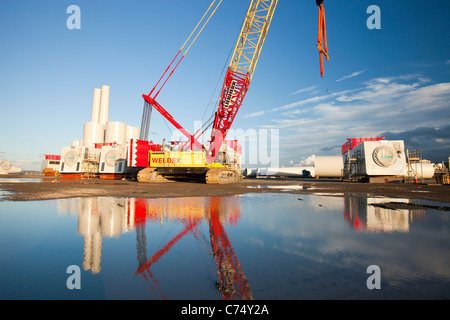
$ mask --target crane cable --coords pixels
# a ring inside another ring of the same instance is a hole
[[[219,77],[218,78],[216,85],[214,89],[207,105],[202,116],[201,120],[202,122],[205,116],[205,115],[208,110],[210,105],[213,98],[216,93],[217,88],[220,82],[223,78],[226,70],[227,70],[232,53],[233,55],[234,47],[231,47],[227,58],[225,61],[223,68]],[[242,21],[239,26],[235,39],[233,43],[237,42],[240,35],[241,27],[242,26],[244,22],[246,17],[243,17]],[[217,100],[216,105],[219,103],[220,97],[220,92]],[[215,112],[213,109],[211,118],[215,116]]]
[[[212,2],[202,17],[193,30],[184,43],[175,56],[158,81],[149,94],[150,96],[168,71],[186,45],[189,41],[192,36],[203,20],[214,4],[216,0],[213,0]],[[208,18],[205,22],[192,41],[175,66],[164,82],[159,90],[153,98],[155,99],[158,95],[163,87],[164,87],[166,83],[185,56],[204,28],[216,11],[220,4],[221,4],[222,0],[220,0],[218,4],[210,14]]]
[[[326,26],[325,19],[325,11],[323,5],[323,0],[316,0],[316,3],[319,7],[319,18],[318,35],[317,46],[319,51],[320,63],[320,72],[322,77],[324,76],[323,63],[323,56],[325,56],[327,61],[329,60],[328,52],[327,47]]]

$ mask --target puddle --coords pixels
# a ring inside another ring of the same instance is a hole
[[[7,197],[8,196],[12,194],[12,192],[1,190],[0,191],[0,201],[1,201]]]
[[[202,299],[214,300],[229,299],[293,300],[302,299],[450,299],[450,212],[428,207],[418,207],[396,210],[376,205],[395,202],[405,205],[413,204],[407,199],[351,198],[309,195],[269,194],[248,194],[232,197],[153,199],[102,197],[20,202],[0,202],[0,299],[162,299],[179,300]],[[381,290],[367,289],[367,267],[377,264],[381,271]],[[69,290],[66,286],[69,266],[78,266],[81,271],[81,290]]]
[[[333,192],[334,193],[318,192],[313,193],[318,196],[344,196],[347,194],[343,193]]]
[[[274,185],[259,185],[255,186],[247,186],[247,188],[254,189],[267,189],[265,188],[274,189],[280,189],[284,191],[301,190],[306,189],[306,188],[300,185],[284,185],[280,186]]]
[[[41,182],[44,180],[40,178],[0,178],[0,182],[3,183],[30,183]]]
[[[273,185],[273,186],[268,187],[274,189],[291,190],[303,190],[303,186],[298,185],[294,185],[288,186],[290,185],[282,186],[277,186]]]

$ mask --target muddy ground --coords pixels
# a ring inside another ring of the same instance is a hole
[[[54,178],[39,176],[19,176],[9,175],[0,177],[0,189],[0,200],[17,201],[58,199],[62,198],[83,197],[108,196],[141,198],[194,197],[227,196],[248,193],[279,193],[314,194],[351,197],[355,196],[401,198],[405,199],[430,200],[450,203],[450,185],[444,185],[432,183],[411,184],[407,183],[369,183],[343,182],[339,180],[287,179],[260,178],[256,179],[244,179],[241,183],[221,185],[209,185],[200,183],[178,182],[152,183],[140,183],[136,181],[90,179],[62,181]],[[27,182],[16,182],[18,177]],[[40,182],[35,182],[35,178],[42,178]]]

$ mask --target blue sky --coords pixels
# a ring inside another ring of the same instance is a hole
[[[318,10],[314,0],[280,0],[277,8],[248,93],[233,125],[234,130],[277,130],[279,134],[279,165],[305,164],[311,155],[339,155],[341,146],[347,138],[384,135],[389,139],[404,139],[408,148],[422,148],[424,157],[434,161],[446,161],[450,154],[450,81],[449,18],[450,2],[442,1],[437,5],[424,0],[325,0],[330,61],[325,62],[325,77],[320,78],[318,53],[316,48]],[[8,160],[26,170],[38,170],[43,154],[60,154],[61,148],[83,137],[83,123],[90,121],[94,87],[110,86],[110,121],[123,121],[132,126],[140,126],[143,103],[141,95],[149,92],[211,2],[207,0],[120,1],[0,0],[0,111],[0,160]],[[223,81],[222,69],[229,63],[229,56],[250,1],[238,0],[224,0],[214,16],[157,99],[186,129],[193,131],[195,121],[206,121],[217,105],[218,92],[214,88]],[[152,117],[150,138],[157,142],[170,138],[172,129],[155,110]],[[81,30],[71,30],[66,27],[67,7],[74,4],[81,9]],[[370,5],[378,5],[381,11],[381,29],[367,29],[366,22],[370,15],[366,11]],[[260,162],[256,166],[271,166]]]

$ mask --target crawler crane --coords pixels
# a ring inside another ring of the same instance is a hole
[[[219,105],[215,114],[209,146],[205,147],[198,141],[200,135],[190,135],[155,99],[159,91],[154,94],[142,95],[145,101],[143,119],[149,121],[152,107],[154,108],[187,137],[189,150],[173,151],[150,152],[149,157],[150,167],[142,170],[138,173],[138,181],[144,182],[161,181],[168,177],[196,177],[208,183],[229,183],[241,180],[240,164],[228,163],[223,159],[227,156],[220,151],[225,139],[246,94],[278,1],[274,0],[252,0],[247,13],[226,74],[222,89]],[[144,132],[149,132],[143,120],[144,124]]]
[[[166,146],[162,145],[162,151],[156,152],[149,151],[149,167],[141,170],[137,177],[139,182],[159,182],[164,181],[168,178],[196,178],[204,182],[212,184],[233,183],[241,180],[242,176],[240,168],[240,156],[236,140],[233,152],[225,139],[230,128],[242,104],[247,92],[267,34],[278,0],[252,0],[246,15],[226,73],[222,88],[218,107],[213,117],[211,136],[208,145],[204,146],[199,142],[199,138],[207,130],[202,128],[192,135],[179,124],[168,111],[157,102],[156,98],[195,40],[222,1],[218,3],[197,35],[184,53],[179,57],[184,48],[197,28],[213,6],[216,0],[214,0],[197,25],[151,92],[143,95],[144,101],[144,108],[141,129],[141,139],[145,141],[148,137],[148,132],[152,109],[154,108],[183,134],[188,140],[180,145],[178,149],[166,150]],[[318,46],[320,54],[321,72],[323,76],[323,54],[328,60],[323,7],[322,0],[316,0],[319,10],[319,33]],[[158,91],[156,88],[174,64],[176,64]],[[234,153],[234,157],[228,157],[230,153]]]

